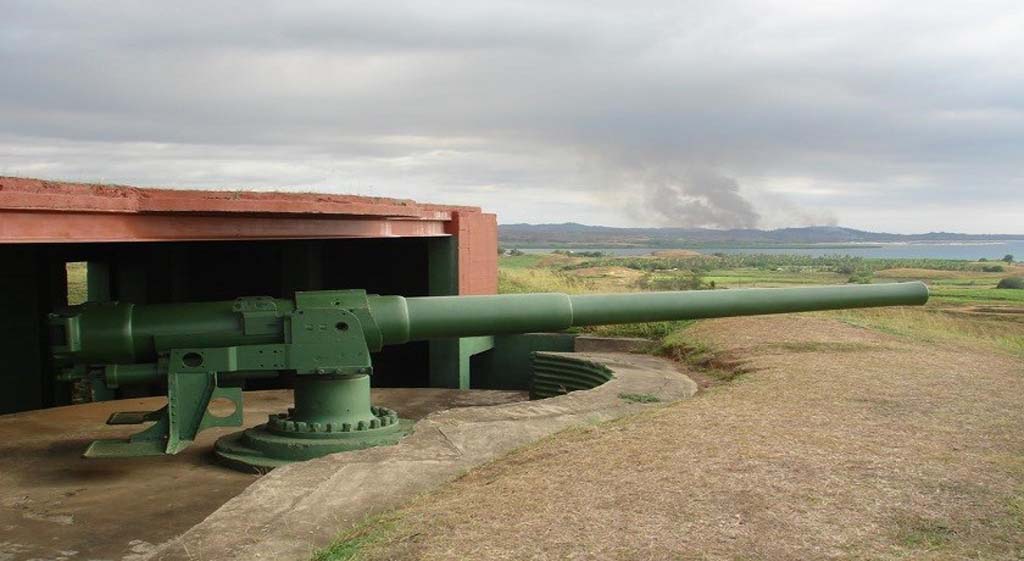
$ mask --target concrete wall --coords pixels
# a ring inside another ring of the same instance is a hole
[[[493,294],[497,292],[497,258],[498,234],[495,214],[455,212],[452,220],[446,227],[446,231],[458,239],[458,280],[459,294]]]

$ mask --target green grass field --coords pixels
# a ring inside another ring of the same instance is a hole
[[[74,262],[66,264],[67,278],[68,304],[73,305],[80,304],[86,301],[87,297],[87,268],[85,262]]]

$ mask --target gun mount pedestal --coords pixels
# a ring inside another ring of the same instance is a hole
[[[370,405],[370,378],[367,374],[354,377],[321,376],[298,379],[294,390],[296,406],[285,413],[270,415],[267,423],[219,438],[215,447],[215,453],[222,462],[233,467],[266,470],[291,462],[311,459],[334,453],[397,443],[411,428],[411,421],[400,420],[395,410]]]

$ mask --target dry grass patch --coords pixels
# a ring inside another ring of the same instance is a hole
[[[1004,267],[1007,272],[991,272],[943,270],[911,268],[895,268],[876,271],[875,276],[888,279],[905,280],[932,280],[955,279],[984,279],[989,278],[996,281],[1016,268],[1012,266],[1007,266],[1000,263],[992,263]]]
[[[660,250],[652,252],[652,255],[656,257],[690,258],[695,257],[702,257],[701,253],[696,251],[684,249],[670,249],[668,250]]]
[[[606,290],[615,287],[621,290],[633,288],[638,280],[644,276],[643,272],[633,269],[617,266],[610,266],[606,267],[593,267],[577,269],[566,271],[566,273],[575,277],[598,283]]]
[[[924,280],[931,279],[959,279],[984,278],[998,278],[1005,275],[1024,274],[1024,265],[1016,264],[1010,264],[1000,261],[976,262],[975,265],[979,270],[971,271],[944,270],[903,267],[905,268],[893,268],[876,271],[876,276],[897,279],[906,279],[911,280],[920,279]],[[1000,272],[985,272],[979,269],[985,266],[992,267],[996,266],[1003,267],[1004,271]]]
[[[716,386],[689,400],[665,406],[636,418],[568,432],[471,472],[458,481],[397,511],[397,524],[380,540],[360,550],[359,559],[518,559],[649,559],[766,560],[855,559],[889,560],[1020,559],[1024,554],[1024,532],[1021,527],[1024,439],[1024,410],[1019,403],[1024,391],[1023,363],[1010,355],[897,337],[818,316],[738,318],[699,322],[689,335],[744,360],[755,370],[734,383]],[[791,353],[786,345],[806,345]]]
[[[539,267],[548,267],[563,266],[581,262],[583,258],[559,254],[548,254],[539,260],[536,266]]]
[[[700,336],[699,330],[691,328],[699,324],[689,324],[686,329],[679,329],[666,335],[653,350],[653,353],[689,366],[688,375],[697,383],[699,388],[704,389],[726,382],[730,382],[752,370],[743,358],[731,353],[725,352]]]
[[[759,349],[765,352],[773,352],[794,353],[809,352],[816,353],[825,352],[834,353],[861,352],[880,349],[879,345],[873,344],[853,342],[833,341],[826,342],[812,341],[806,342],[791,342],[773,343],[764,345]]]
[[[1001,351],[1024,357],[1024,318],[1016,314],[995,314],[973,313],[969,315],[958,310],[948,310],[936,308],[904,308],[850,310],[831,312],[832,316],[853,325],[875,329],[919,341],[930,343],[955,344]]]
[[[573,294],[600,292],[616,292],[633,291],[635,281],[642,273],[619,267],[609,267],[567,271],[563,271],[541,268],[528,268],[498,269],[499,293],[559,292]]]
[[[498,278],[499,286],[499,293],[522,293],[545,292],[581,293],[593,291],[593,284],[585,280],[547,269],[532,269],[500,269]]]

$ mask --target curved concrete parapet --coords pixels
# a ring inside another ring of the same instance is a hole
[[[166,560],[216,559],[220,560],[285,559],[307,560],[314,550],[329,544],[340,531],[368,516],[400,505],[415,496],[435,488],[474,467],[494,459],[514,449],[575,425],[611,420],[652,406],[619,397],[626,394],[652,396],[663,402],[688,398],[698,391],[695,383],[679,371],[674,363],[652,356],[618,353],[575,353],[571,356],[607,365],[615,377],[596,388],[546,399],[493,406],[462,408],[435,413],[416,423],[415,432],[397,445],[344,453],[283,467],[269,473],[184,534],[156,548],[147,558]]]
[[[545,399],[570,393],[576,391],[592,389],[610,381],[614,376],[612,370],[602,363],[586,359],[578,353],[534,352],[532,362],[533,374],[530,386],[530,399]]]

